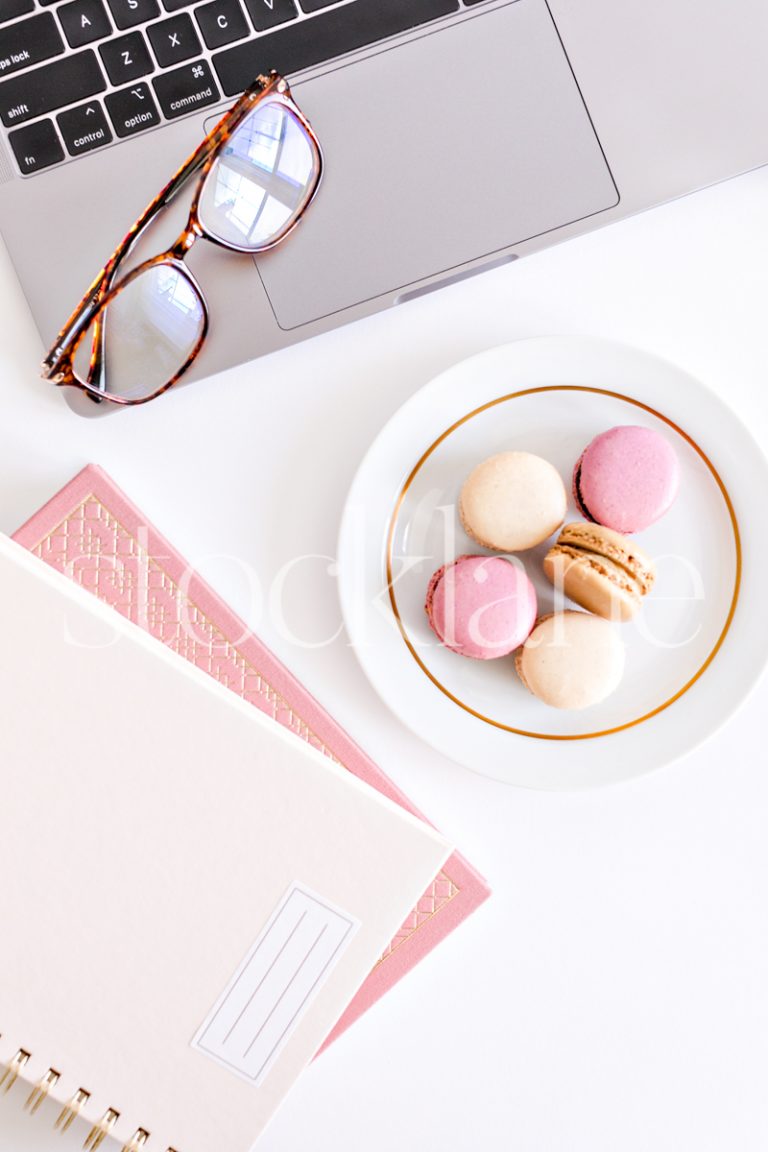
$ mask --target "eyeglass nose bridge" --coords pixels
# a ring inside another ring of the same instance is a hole
[[[190,217],[184,230],[164,255],[169,258],[184,262],[187,255],[198,240],[204,237],[204,233],[198,221],[195,212]]]

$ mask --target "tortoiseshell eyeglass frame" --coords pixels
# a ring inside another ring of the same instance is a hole
[[[203,238],[225,249],[253,255],[271,249],[284,240],[295,228],[317,193],[322,178],[323,162],[322,151],[313,129],[292,98],[287,81],[275,71],[256,79],[210,132],[136,221],[94,281],[60,332],[41,366],[42,376],[60,386],[70,386],[81,390],[97,403],[105,400],[124,406],[146,403],[168,390],[183,376],[200,352],[209,330],[210,316],[204,294],[183,261],[196,241]],[[206,177],[224,146],[247,116],[267,98],[281,103],[291,111],[305,130],[316,153],[316,175],[303,204],[286,226],[266,243],[258,247],[240,247],[222,240],[208,231],[199,219],[199,204]],[[140,274],[162,264],[176,268],[188,281],[199,298],[203,314],[202,330],[197,342],[186,360],[173,377],[149,395],[133,398],[110,394],[104,384],[105,369],[101,319],[110,302]],[[200,172],[186,226],[175,242],[164,252],[141,263],[116,283],[117,272],[145,229],[184,187],[189,179]],[[75,376],[74,361],[79,346],[93,322],[93,338],[87,382]]]

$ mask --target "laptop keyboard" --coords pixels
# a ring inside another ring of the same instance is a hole
[[[238,95],[258,74],[274,69],[289,75],[450,15],[483,0],[233,0],[62,0],[0,0],[0,117],[21,173],[28,176],[53,165]]]

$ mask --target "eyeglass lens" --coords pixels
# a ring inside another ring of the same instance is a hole
[[[244,120],[226,143],[207,176],[199,203],[199,220],[207,232],[224,243],[245,251],[258,251],[278,239],[300,214],[311,196],[319,175],[320,159],[315,144],[296,115],[280,101],[266,99]]]
[[[146,399],[156,393],[177,374],[186,363],[201,337],[205,323],[203,304],[194,286],[181,269],[169,264],[160,264],[152,267],[126,282],[100,315],[100,320],[94,319],[78,347],[74,364],[76,377],[96,390],[127,400]],[[90,361],[98,343],[101,353],[100,371],[95,374]]]

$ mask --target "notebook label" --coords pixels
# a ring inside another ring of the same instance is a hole
[[[264,1079],[351,941],[360,922],[299,883],[294,882],[193,1041],[192,1046],[256,1085]]]

